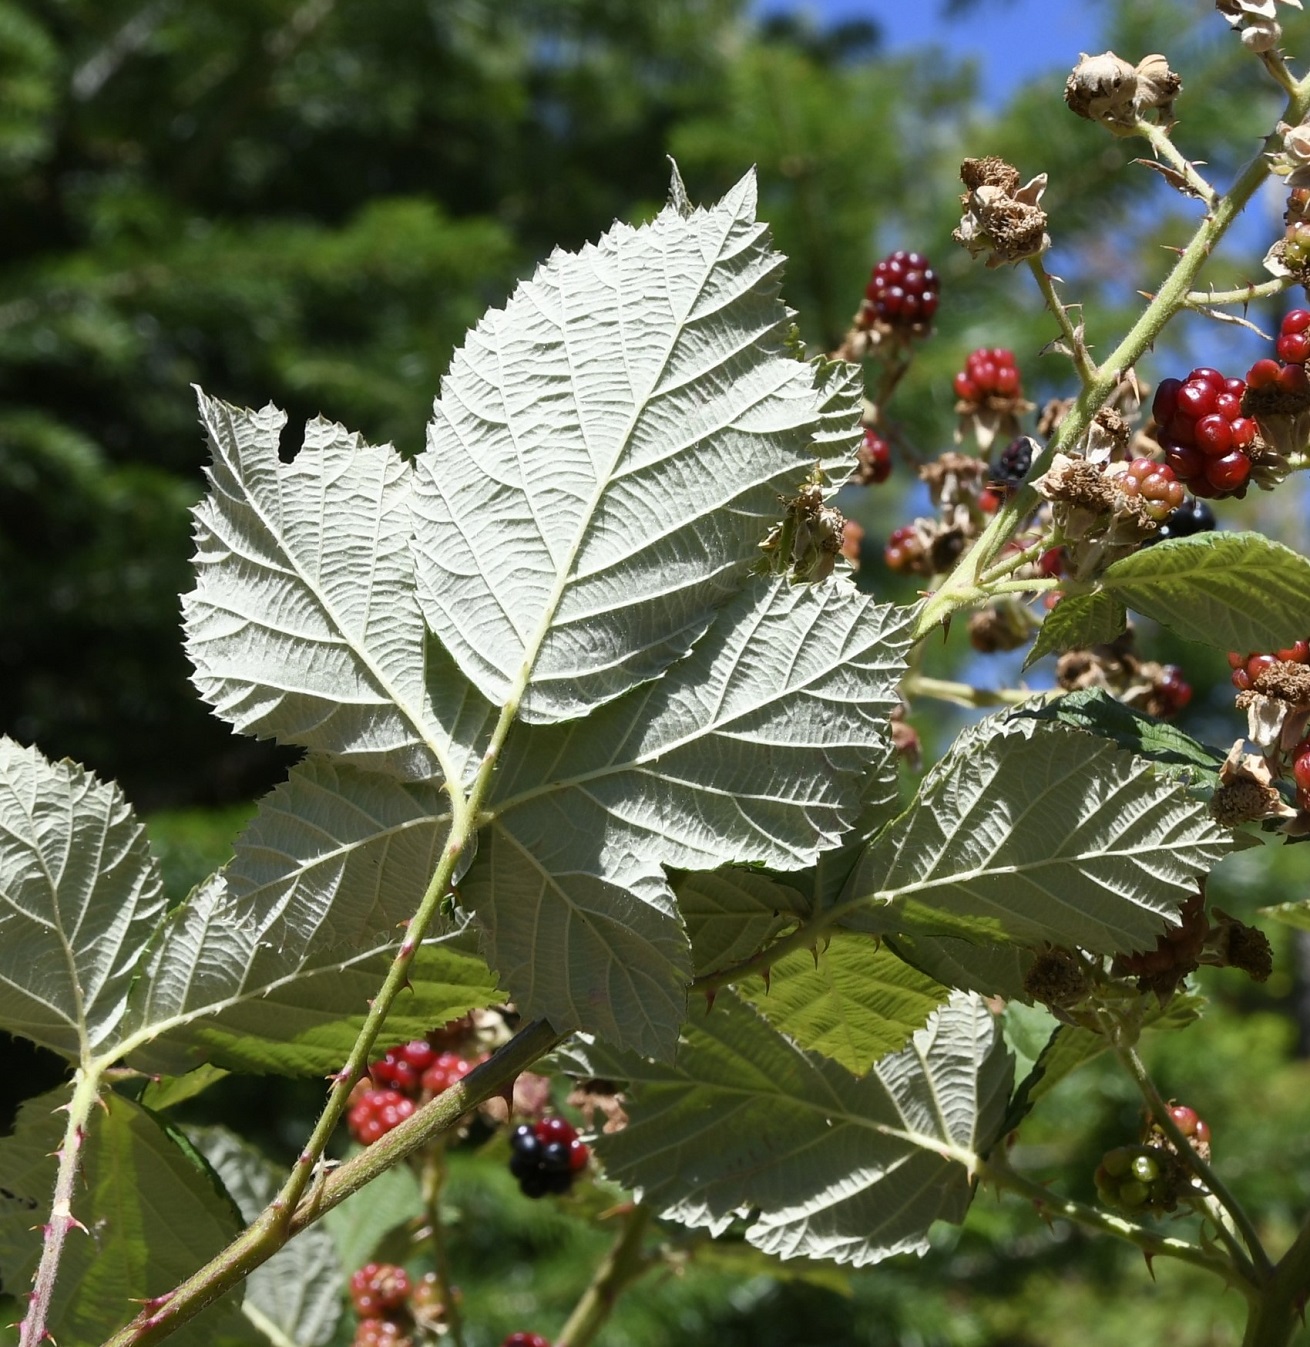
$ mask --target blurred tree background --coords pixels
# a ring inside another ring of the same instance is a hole
[[[288,454],[304,419],[319,413],[415,454],[438,382],[461,335],[556,246],[576,247],[618,219],[648,218],[664,201],[672,153],[695,199],[710,200],[756,164],[764,217],[790,260],[784,290],[813,349],[834,347],[855,311],[871,262],[897,246],[927,251],[943,280],[937,327],[888,410],[905,441],[931,454],[952,442],[952,375],[976,345],[1012,347],[1034,401],[1072,391],[1062,356],[1040,354],[1056,331],[1027,275],[988,271],[952,244],[963,156],[1001,153],[1027,176],[1048,172],[1054,271],[1083,303],[1092,346],[1106,352],[1192,230],[1197,210],[1131,161],[1147,149],[1073,117],[1060,102],[1065,67],[1018,89],[1002,108],[982,105],[971,67],[938,51],[887,53],[874,21],[824,26],[801,12],[761,18],[732,0],[0,0],[0,730],[117,779],[152,822],[175,896],[224,858],[247,802],[283,776],[286,754],[231,734],[194,697],[179,639],[178,593],[190,587],[188,509],[202,491],[205,454],[189,383],[237,403],[273,402],[289,411]],[[619,1344],[1115,1344],[1156,1336],[1177,1344],[1236,1343],[1237,1304],[1175,1269],[1157,1266],[1158,1285],[1119,1248],[1044,1228],[1033,1213],[986,1198],[928,1260],[855,1274],[789,1265],[778,1280],[742,1245],[682,1255],[629,1297],[604,1339]],[[1283,1231],[1310,1203],[1310,1094],[1294,1003],[1305,994],[1294,941],[1278,939],[1279,973],[1262,989],[1207,986],[1217,1013],[1161,1047],[1165,1088],[1201,1108],[1268,1230]],[[520,1326],[551,1333],[607,1240],[513,1197],[496,1155],[455,1156],[457,1188],[470,1202],[456,1257],[479,1347]],[[1104,44],[1132,60],[1162,50],[1184,77],[1178,140],[1222,184],[1277,118],[1281,99],[1205,0],[1104,0]],[[1136,1104],[1113,1070],[1093,1066],[1063,1085],[1024,1140],[1031,1166],[1088,1197],[1098,1151],[1136,1131]],[[1222,658],[1152,636],[1151,654],[1182,664],[1197,693],[1184,727],[1220,745],[1239,733]],[[1243,330],[1190,318],[1159,345],[1150,381],[1204,361],[1240,374],[1264,345]],[[846,501],[875,544],[862,582],[902,599],[914,588],[879,565],[880,539],[924,505],[904,464],[889,484]],[[1305,891],[1306,861],[1278,851],[1227,865],[1214,886],[1237,914]],[[1223,507],[1226,527],[1255,521],[1304,551],[1310,543],[1303,488]],[[1258,206],[1209,277],[1222,285],[1256,279],[1282,205]],[[297,1146],[320,1091],[260,1087],[271,1151]],[[929,706],[915,718],[930,750],[959,722]],[[1310,56],[1310,23],[1286,16],[1289,51]],[[956,671],[970,656],[958,633],[932,658]],[[1012,679],[1014,663],[969,664],[976,682]],[[215,1107],[248,1108],[230,1081]],[[1267,333],[1278,325],[1270,304],[1252,316]]]

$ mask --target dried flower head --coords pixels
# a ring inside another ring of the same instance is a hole
[[[1147,111],[1155,110],[1166,123],[1173,121],[1172,102],[1181,89],[1181,78],[1170,69],[1166,58],[1158,54],[1149,55],[1135,67],[1111,51],[1095,56],[1083,54],[1066,82],[1064,98],[1071,110],[1083,118],[1101,123],[1117,135],[1132,135]]]
[[[960,227],[951,236],[974,256],[987,254],[986,266],[993,268],[1039,254],[1050,246],[1050,238],[1046,232],[1047,216],[1039,203],[1047,181],[1046,174],[1038,175],[1022,187],[1018,186],[1019,175],[1017,169],[996,157],[965,160],[961,168],[961,179],[970,190],[960,199],[965,209]]]

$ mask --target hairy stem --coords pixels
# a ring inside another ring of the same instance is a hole
[[[1047,272],[1039,255],[1027,259],[1029,267],[1046,302],[1046,306],[1056,318],[1081,382],[1085,387],[1095,380],[1098,371],[1088,352],[1085,342],[1073,323],[1068,311],[1056,293],[1053,278]]]
[[[1207,308],[1232,304],[1244,304],[1256,299],[1273,297],[1297,283],[1293,277],[1281,277],[1259,283],[1253,283],[1245,287],[1225,291],[1191,292],[1185,297],[1184,304],[1190,308]]]
[[[72,1199],[82,1148],[91,1114],[99,1099],[101,1076],[95,1069],[80,1068],[75,1072],[73,1093],[66,1107],[67,1122],[59,1150],[55,1187],[49,1218],[45,1225],[42,1251],[34,1279],[27,1312],[20,1327],[20,1347],[37,1347],[50,1336],[48,1327],[51,1303],[64,1242],[70,1229],[86,1229],[72,1214]]]
[[[1055,1193],[1011,1168],[1007,1158],[994,1155],[978,1164],[978,1179],[1030,1200],[1043,1218],[1059,1218],[1098,1232],[1115,1236],[1139,1247],[1149,1256],[1166,1256],[1201,1268],[1238,1287],[1249,1297],[1254,1296],[1254,1288],[1247,1278],[1240,1276],[1232,1263],[1220,1255],[1188,1241],[1163,1235],[1117,1214],[1084,1204]]]
[[[394,1164],[429,1144],[456,1125],[461,1117],[479,1104],[510,1089],[519,1074],[560,1043],[563,1037],[543,1020],[533,1021],[487,1060],[420,1109],[377,1142],[327,1174],[287,1219],[270,1206],[239,1237],[178,1287],[147,1304],[133,1320],[107,1340],[104,1347],[130,1347],[158,1342],[197,1314],[206,1305],[241,1282],[255,1268],[263,1264],[291,1238]]]
[[[1187,299],[1202,268],[1235,219],[1271,171],[1266,152],[1278,148],[1280,137],[1273,131],[1200,225],[1158,292],[1120,344],[1099,367],[1094,378],[1084,385],[1074,404],[1056,430],[1045,452],[1035,456],[1026,483],[997,512],[988,526],[920,611],[914,632],[917,640],[961,609],[969,606],[985,595],[979,577],[1003,544],[1037,506],[1040,498],[1031,481],[1044,470],[1051,456],[1076,443],[1125,374],[1130,371]],[[1295,125],[1310,111],[1310,79],[1291,84],[1283,119]]]
[[[1148,140],[1156,157],[1168,163],[1179,175],[1193,194],[1212,209],[1218,200],[1216,191],[1177,148],[1165,128],[1157,124],[1139,119],[1134,128],[1137,133]]]
[[[610,1316],[621,1293],[648,1269],[651,1260],[643,1254],[642,1245],[652,1214],[649,1207],[641,1203],[631,1203],[626,1209],[618,1238],[600,1265],[555,1342],[555,1347],[588,1347]]]
[[[433,1264],[437,1279],[437,1286],[444,1309],[444,1323],[453,1347],[464,1347],[463,1327],[459,1304],[451,1275],[449,1256],[441,1210],[441,1197],[447,1174],[447,1156],[444,1141],[440,1138],[427,1148],[422,1164],[421,1185],[433,1253]]]
[[[945,680],[913,674],[902,682],[902,692],[911,700],[918,696],[928,697],[966,707],[979,707],[1005,705],[1020,705],[1031,699],[1033,693],[1020,688],[981,689],[965,683]]]

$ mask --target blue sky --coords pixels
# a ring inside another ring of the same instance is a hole
[[[885,48],[892,51],[935,44],[957,57],[969,57],[978,63],[983,94],[990,104],[1002,100],[1019,83],[1036,73],[1072,68],[1080,51],[1096,52],[1104,48],[1098,39],[1097,0],[982,0],[965,17],[944,21],[941,0],[794,0],[757,0],[758,13],[782,11],[808,12],[823,26],[846,19],[862,18],[874,20],[882,30]]]

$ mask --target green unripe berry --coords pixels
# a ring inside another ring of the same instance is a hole
[[[1127,1176],[1130,1172],[1134,1158],[1134,1153],[1129,1147],[1118,1147],[1105,1153],[1100,1164],[1107,1174],[1113,1178],[1122,1178]]]
[[[1128,1208],[1135,1208],[1143,1206],[1151,1195],[1147,1185],[1134,1179],[1120,1185],[1117,1196],[1118,1205]]]
[[[1139,1154],[1132,1159],[1131,1166],[1131,1172],[1134,1179],[1144,1184],[1153,1184],[1160,1176],[1160,1167],[1155,1158],[1149,1155]]]

